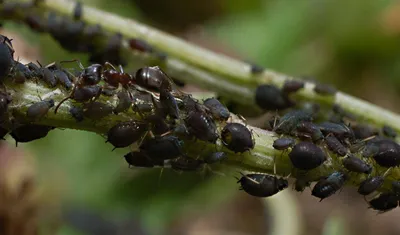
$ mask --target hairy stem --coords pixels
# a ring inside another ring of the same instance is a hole
[[[193,83],[222,94],[228,95],[231,99],[241,103],[254,104],[254,90],[257,85],[265,83],[281,86],[286,79],[292,79],[292,77],[266,69],[261,75],[253,75],[249,64],[227,57],[194,45],[133,20],[125,18],[86,6],[84,6],[83,13],[83,18],[87,23],[99,24],[111,32],[119,32],[128,37],[133,37],[142,39],[159,49],[168,53],[168,58],[166,63],[167,71],[172,75],[176,74],[180,78],[186,79]],[[389,124],[394,127],[397,131],[400,131],[400,116],[394,113],[362,100],[338,91],[334,97],[327,97],[316,94],[313,90],[314,84],[308,82],[305,88],[296,95],[302,99],[316,101],[330,105],[335,104],[339,104],[346,110],[358,116],[362,119],[378,126]],[[61,0],[46,0],[45,7],[59,12],[65,14],[71,14],[75,4],[73,1]]]

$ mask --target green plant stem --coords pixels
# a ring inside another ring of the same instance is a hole
[[[240,154],[236,154],[227,149],[218,140],[217,144],[206,143],[202,141],[186,140],[184,150],[190,157],[204,157],[204,155],[217,150],[226,152],[228,156],[228,160],[221,162],[225,165],[236,168],[239,171],[257,172],[275,174],[274,169],[274,162],[276,165],[276,175],[286,176],[290,175],[295,178],[301,176],[313,181],[317,180],[321,177],[341,168],[341,164],[335,164],[339,160],[331,154],[331,157],[321,166],[308,172],[307,175],[303,175],[293,169],[288,155],[288,151],[277,151],[272,147],[273,141],[279,137],[273,132],[266,131],[255,127],[247,126],[253,133],[255,141],[255,148],[251,151]],[[142,121],[141,116],[133,112],[132,109],[117,115],[112,114],[100,120],[94,121],[86,118],[83,122],[76,122],[69,113],[69,109],[74,105],[81,105],[69,100],[62,104],[56,115],[52,108],[45,117],[32,123],[53,126],[59,128],[65,128],[82,130],[94,132],[105,136],[110,128],[119,122],[128,121]],[[46,88],[42,84],[31,81],[27,81],[20,85],[7,81],[6,86],[12,97],[12,101],[9,106],[9,111],[16,120],[23,123],[27,122],[26,113],[27,108],[33,103],[40,101],[40,99],[54,99],[57,105],[69,93],[59,88],[55,89]],[[100,101],[114,106],[118,103],[116,95],[111,97],[101,97]],[[348,182],[355,185],[366,177],[362,174],[351,174],[351,178]],[[391,171],[391,177],[394,179],[400,179],[400,173],[397,168]],[[232,114],[232,122],[241,122],[241,120]],[[218,123],[219,131],[223,127],[224,123]],[[375,172],[381,172],[381,169],[375,169]]]
[[[288,79],[292,79],[292,77],[266,69],[262,74],[258,75],[251,74],[251,66],[246,63],[224,56],[194,45],[155,29],[130,19],[117,16],[88,6],[84,6],[83,14],[83,18],[87,23],[99,24],[111,32],[119,32],[128,37],[133,37],[145,40],[152,45],[168,54],[167,65],[168,72],[172,73],[176,72],[182,74],[188,74],[187,79],[190,78],[192,83],[200,85],[216,92],[229,95],[236,94],[230,98],[241,103],[254,104],[253,93],[256,86],[265,83],[280,86]],[[298,92],[297,96],[302,99],[316,101],[330,105],[334,104],[339,104],[346,110],[358,116],[362,119],[378,126],[389,124],[398,131],[400,131],[400,116],[394,113],[349,95],[339,92],[332,98],[316,94],[313,90],[314,84],[307,82],[306,87],[302,91]],[[46,0],[45,7],[59,12],[65,14],[71,14],[75,4],[73,1],[61,0]],[[180,79],[186,76],[179,76]],[[200,78],[204,79],[202,81],[198,80]]]

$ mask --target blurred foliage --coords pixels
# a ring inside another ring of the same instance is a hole
[[[379,79],[400,89],[400,25],[392,22],[400,21],[396,16],[400,8],[390,0],[370,1],[355,0],[351,1],[314,0],[308,1],[218,0],[196,1],[174,0],[163,1],[157,0],[87,0],[81,2],[124,16],[135,18],[173,32],[180,33],[202,23],[208,32],[239,53],[245,58],[272,69],[294,75],[311,75],[331,82],[345,92],[361,94],[357,88],[362,79]],[[160,169],[147,170],[129,169],[123,158],[128,149],[120,149],[113,151],[111,145],[104,143],[104,138],[96,134],[70,130],[59,130],[50,132],[49,137],[22,146],[35,154],[39,160],[39,166],[43,183],[56,191],[64,205],[81,205],[117,220],[134,218],[152,234],[163,234],[164,229],[181,214],[188,211],[203,211],[215,209],[217,205],[232,198],[238,190],[231,173],[224,177],[209,174],[179,173],[165,169],[160,179]],[[34,34],[25,27],[13,24],[6,24],[6,28],[21,33],[28,43],[40,48],[42,58],[37,58],[45,64],[56,60],[79,59],[86,64],[87,60],[85,55],[68,53],[60,48],[49,36]],[[324,234],[343,234],[342,222],[336,217],[332,217],[325,226]],[[86,234],[65,224],[59,234]]]

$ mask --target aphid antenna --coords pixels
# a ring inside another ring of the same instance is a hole
[[[62,103],[63,103],[67,100],[72,97],[72,96],[76,90],[76,86],[77,88],[76,84],[73,84],[73,88],[70,94],[59,102],[57,106],[55,107],[54,112],[56,115],[57,113],[57,112]]]

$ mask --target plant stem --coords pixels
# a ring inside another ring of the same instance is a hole
[[[155,29],[130,19],[117,16],[88,6],[84,6],[83,11],[83,18],[87,23],[99,24],[111,32],[119,32],[128,37],[133,37],[145,40],[150,44],[163,51],[168,53],[167,65],[167,71],[172,74],[179,71],[179,75],[186,74],[189,76],[178,76],[193,83],[217,92],[228,95],[231,99],[241,103],[254,104],[254,90],[257,85],[265,83],[280,86],[288,79],[292,79],[292,77],[266,69],[261,75],[253,75],[249,64],[224,56],[194,45]],[[317,101],[328,105],[337,104],[341,105],[345,110],[357,115],[362,119],[378,126],[382,126],[388,124],[398,131],[400,131],[400,116],[394,113],[349,95],[339,92],[333,97],[327,97],[316,94],[313,90],[314,84],[307,82],[306,87],[297,94],[298,97],[310,101]],[[64,0],[46,0],[45,7],[59,12],[65,14],[71,14],[76,2]]]

